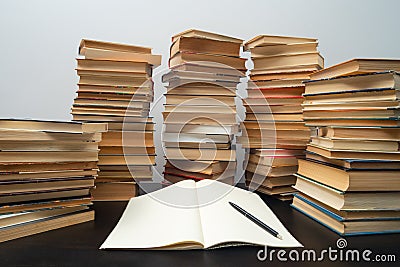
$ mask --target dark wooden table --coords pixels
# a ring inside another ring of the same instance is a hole
[[[98,249],[115,225],[123,211],[127,202],[97,202],[94,206],[96,213],[95,221],[48,232],[7,242],[0,244],[0,266],[83,266],[87,267],[94,266],[98,267],[103,266],[199,266],[266,266],[272,264],[276,266],[286,265],[292,267],[293,261],[283,262],[279,261],[275,254],[272,263],[268,259],[260,262],[257,258],[257,252],[262,248],[250,246],[225,248],[206,251],[106,251]],[[336,241],[341,237],[290,207],[288,203],[282,202],[269,197],[262,197],[292,234],[304,245],[304,249],[313,249],[319,254],[321,250],[330,248],[337,249]],[[397,262],[373,262],[377,265],[384,266],[399,266],[400,258],[400,234],[392,234],[390,235],[376,235],[353,237],[346,237],[347,247],[343,249],[356,249],[363,250],[368,249],[373,252],[369,257],[373,260],[376,254],[394,255]],[[323,266],[367,266],[367,261],[331,261],[326,255]],[[321,264],[321,262],[300,261],[296,262],[296,266],[307,266]],[[163,225],[161,221],[159,226],[168,231],[168,225]],[[296,249],[300,254],[303,249]],[[290,249],[286,249],[286,253],[290,253]]]

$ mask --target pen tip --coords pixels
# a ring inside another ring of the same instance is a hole
[[[278,234],[276,237],[282,240],[283,240],[283,237],[282,236]]]

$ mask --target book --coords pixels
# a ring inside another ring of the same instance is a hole
[[[256,194],[213,180],[204,180],[197,182],[186,180],[152,193],[131,199],[120,220],[99,249],[167,249],[171,250],[184,249],[208,249],[224,246],[245,244],[264,245],[283,247],[302,246],[285,228],[273,213]],[[281,240],[267,233],[261,228],[250,221],[231,207],[229,201],[239,205],[277,231],[283,236]],[[154,225],[161,220],[170,227],[168,231]],[[173,203],[183,201],[180,206],[172,205],[165,205],[165,200]],[[148,231],[152,231],[152,235],[147,236]],[[207,203],[214,198],[219,200]],[[224,231],[220,230],[223,225]],[[185,206],[192,208],[181,208]]]
[[[45,216],[41,219],[38,220],[37,212],[32,216],[36,219],[23,223],[13,224],[5,226],[0,229],[0,242],[3,242],[19,238],[36,234],[69,226],[94,220],[94,210],[82,211],[74,211],[77,209],[71,208],[65,208],[57,210],[58,214],[53,214]],[[14,217],[19,215],[13,215],[10,219]],[[25,214],[19,216],[26,216]],[[1,221],[1,215],[0,218]]]
[[[179,65],[183,63],[190,62],[201,61],[203,65],[205,61],[206,62],[210,62],[208,66],[228,66],[235,69],[240,70],[238,71],[246,70],[245,65],[246,60],[241,58],[222,55],[218,55],[203,53],[197,53],[179,52],[169,59],[169,67],[173,67]]]
[[[318,154],[307,151],[306,156],[307,159],[315,161],[334,166],[337,166],[348,169],[381,170],[391,169],[390,170],[400,169],[400,162],[396,161],[381,160],[371,159],[336,159],[328,158]]]
[[[311,94],[324,93],[330,93],[339,92],[344,93],[365,90],[377,89],[381,88],[394,89],[399,89],[400,78],[398,73],[390,71],[383,72],[367,74],[363,74],[347,77],[340,77],[328,79],[320,80],[313,80],[306,82],[305,95]]]
[[[286,68],[302,64],[307,65],[314,66],[321,69],[324,67],[324,59],[317,51],[312,53],[304,54],[282,55],[278,55],[263,57],[257,57],[253,59],[254,64],[254,68],[261,69],[265,69]]]
[[[151,155],[145,154],[126,155],[122,154],[115,154],[109,155],[103,155],[99,156],[98,163],[100,170],[106,165],[112,166],[117,165],[154,165],[155,163],[155,154],[149,154]]]
[[[298,167],[297,168],[297,164],[292,166],[271,166],[259,164],[255,164],[251,162],[250,161],[247,165],[246,170],[251,171],[249,172],[255,173],[261,175],[273,177],[288,176],[289,176],[296,172]]]
[[[76,188],[72,189],[64,190],[65,189],[58,190],[49,190],[38,192],[32,191],[34,192],[28,192],[16,194],[4,194],[0,195],[0,204],[16,203],[21,202],[29,202],[41,200],[57,199],[87,196],[89,193],[90,188]]]
[[[396,106],[394,107],[371,107],[351,108],[346,108],[340,107],[329,109],[303,109],[304,118],[305,120],[312,119],[340,119],[344,118],[345,113],[348,119],[380,119],[397,120],[400,115],[399,111],[400,107]]]
[[[275,166],[295,166],[299,163],[297,157],[293,156],[260,156],[255,154],[251,154],[249,157],[249,162],[256,164],[267,165],[274,167]]]
[[[304,158],[304,151],[313,132],[305,124],[303,117],[304,106],[302,105],[304,100],[303,96],[305,88],[304,81],[309,80],[310,74],[324,66],[324,59],[318,51],[318,39],[312,38],[265,35],[259,35],[246,42],[244,49],[251,52],[251,58],[255,66],[250,72],[250,80],[247,86],[247,99],[242,100],[246,111],[246,116],[243,125],[242,135],[236,139],[244,148],[250,148],[248,154],[249,161],[246,167],[246,183],[249,187],[262,193],[272,195],[282,200],[290,200],[295,189],[292,188],[288,181],[295,182],[294,174],[297,170],[297,158]],[[280,179],[288,182],[279,184]]]
[[[148,54],[131,52],[119,51],[107,50],[85,47],[80,48],[80,54],[84,56],[88,59],[108,60],[107,59],[122,61],[133,61],[146,63],[153,66],[158,67],[161,63],[161,56],[157,55]]]
[[[190,172],[194,172],[202,174],[211,175],[233,169],[233,171],[236,167],[236,162],[234,161],[231,162],[227,161],[219,161],[215,160],[207,161],[192,161],[184,159],[167,159],[165,166],[165,168],[177,168],[183,171]]]
[[[258,156],[265,157],[269,156],[270,157],[286,157],[293,156],[297,157],[302,156],[304,155],[305,151],[297,149],[269,149],[264,148],[260,149],[252,149],[250,152],[255,155]]]
[[[336,210],[342,211],[343,210],[391,210],[400,208],[398,201],[393,201],[400,197],[400,192],[396,191],[380,192],[344,192],[333,188],[318,182],[297,174],[294,175],[298,177],[297,178],[294,188],[300,192],[323,203],[328,206]]]
[[[76,68],[76,71],[77,72],[79,76],[85,76],[83,77],[90,76],[104,76],[108,77],[126,79],[130,78],[134,79],[135,78],[139,80],[142,79],[144,83],[149,77],[149,75],[135,72],[127,71],[104,70],[81,69]]]
[[[283,67],[269,68],[265,68],[255,69],[251,70],[251,74],[254,75],[259,75],[278,74],[283,74],[285,73],[290,74],[286,76],[280,78],[288,78],[291,73],[301,72],[303,73],[307,72],[309,74],[321,69],[319,65],[313,64],[300,64],[296,65]],[[307,80],[309,79],[308,77]]]
[[[86,84],[90,85],[113,86],[129,86],[140,87],[146,83],[148,82],[148,78],[144,77],[132,77],[128,76],[108,75],[85,74],[80,74],[79,84],[82,85]]]
[[[270,45],[258,46],[249,49],[253,58],[269,56],[278,55],[304,54],[308,53],[312,53],[317,50],[318,42],[316,41],[314,42],[310,42],[288,43]]]
[[[248,88],[253,88],[253,84],[254,84],[254,88],[266,89],[271,88],[285,88],[290,87],[288,88],[295,87],[304,87],[303,82],[304,79],[291,79],[285,78],[287,79],[271,80],[259,80],[253,81],[251,85],[249,83]]]
[[[236,153],[235,150],[229,150],[207,149],[189,149],[185,148],[181,149],[173,147],[166,149],[166,157],[169,159],[184,159],[188,160],[211,161],[215,160],[219,161],[235,161],[236,157]]]
[[[77,70],[105,71],[134,73],[136,74],[140,74],[148,76],[151,76],[152,72],[151,66],[145,62],[124,61],[112,60],[105,59],[103,60],[89,59],[77,58]]]
[[[263,98],[267,99],[272,98],[294,98],[299,95],[301,95],[304,91],[304,87],[302,86],[295,86],[297,87],[279,88],[281,87],[275,88],[267,88],[249,89],[247,92],[249,98]],[[268,103],[268,100],[264,100],[265,104]]]
[[[380,118],[375,118],[373,114],[366,117],[354,118],[348,118],[344,117],[342,118],[338,117],[332,118],[317,118],[319,117],[313,118],[309,117],[305,122],[305,126],[314,126],[312,127],[324,126],[331,125],[329,126],[362,127],[391,127],[396,128],[400,127],[400,123],[398,118],[388,118],[383,116]]]
[[[187,95],[196,96],[225,96],[232,97],[236,96],[236,88],[227,88],[215,85],[209,84],[205,84],[197,86],[193,86],[192,83],[189,87],[189,85],[173,87],[167,87],[167,94],[170,95]]]
[[[138,187],[136,183],[132,182],[131,178],[130,181],[126,182],[117,181],[111,182],[100,182],[96,183],[96,187],[91,189],[91,193],[96,201],[126,201],[126,199],[130,199],[138,195]]]
[[[355,101],[343,102],[337,101],[339,102],[311,103],[304,103],[302,106],[304,110],[312,111],[323,110],[339,110],[343,109],[350,110],[360,110],[368,108],[369,107],[370,109],[372,105],[371,101]],[[373,103],[373,107],[376,108],[396,109],[398,105],[398,101],[394,100],[388,100],[378,101],[378,100]]]
[[[136,146],[132,147],[128,146],[100,146],[99,156],[108,155],[124,155],[122,154],[129,155],[148,155],[155,154],[155,148],[152,144],[151,146],[144,147],[146,146]]]
[[[166,102],[163,113],[164,123],[164,134],[162,139],[165,150],[166,162],[165,169],[163,174],[166,184],[179,182],[186,179],[222,179],[228,183],[232,183],[236,166],[236,159],[235,148],[232,144],[234,140],[234,134],[239,131],[235,99],[237,86],[244,75],[246,60],[239,57],[242,40],[207,32],[194,30],[189,30],[174,36],[170,51],[169,67],[170,71],[162,76],[162,82],[167,83]]]
[[[88,206],[92,205],[91,198],[90,196],[83,196],[79,198],[68,198],[53,200],[41,200],[25,203],[9,203],[8,205],[4,205],[0,207],[0,214],[8,214],[22,212],[29,212],[41,210],[46,210],[50,209],[63,208],[83,206]]]
[[[308,203],[312,205],[319,206],[319,208],[324,209],[328,213],[334,218],[339,221],[357,221],[368,220],[372,221],[376,220],[397,219],[400,215],[400,210],[395,209],[391,210],[346,210],[342,211],[336,210],[326,205],[319,201],[299,192],[293,196],[298,200],[299,200],[305,203]]]
[[[318,135],[322,137],[330,138],[343,139],[347,139],[370,140],[382,140],[395,141],[400,140],[400,134],[399,129],[395,128],[370,127],[348,127],[332,126],[327,127],[322,127],[318,129]]]
[[[306,160],[300,159],[298,172],[294,175],[298,177],[295,188],[302,194],[294,198],[294,207],[303,213],[342,235],[374,234],[400,231],[399,219],[386,217],[398,208],[394,203],[398,202],[400,190],[397,180],[399,168],[399,145],[397,136],[399,128],[399,104],[398,89],[399,75],[392,68],[397,60],[350,60],[349,61],[332,67],[315,75],[310,74],[311,81],[305,81],[305,101],[302,106],[306,126],[313,127],[311,140],[307,147]],[[351,214],[354,219],[343,218]]]
[[[239,129],[238,125],[206,125],[191,123],[182,124],[166,123],[165,126],[165,132],[168,133],[185,133],[190,134],[188,133],[195,134],[228,135],[230,136],[234,134],[238,133]]]
[[[315,94],[304,94],[305,99],[304,104],[310,104],[314,103],[316,104],[347,103],[351,104],[355,102],[370,101],[396,101],[400,99],[399,95],[399,91],[393,88],[375,88],[371,89],[367,89],[347,92],[348,91],[340,92],[317,93]]]
[[[146,110],[150,108],[150,104],[149,102],[141,101],[136,101],[114,100],[104,100],[100,99],[84,98],[80,98],[75,101],[74,105],[78,107],[98,107],[117,108],[138,109],[144,109]]]
[[[280,191],[284,193],[293,191],[291,187],[296,181],[296,177],[292,175],[287,175],[274,177],[273,179],[266,179],[265,175],[262,175],[248,171],[245,173],[246,177],[246,181],[250,181],[253,183],[257,184],[262,187],[270,189],[271,191],[277,188],[280,190],[284,189],[282,188],[289,189],[286,191]]]
[[[238,42],[224,41],[205,38],[199,37],[193,37],[179,36],[172,44],[170,48],[170,57],[174,56],[177,52],[184,52],[186,51],[196,53],[223,54],[230,56],[239,56],[240,50],[242,44]]]
[[[145,100],[152,99],[147,96],[152,94],[151,87],[152,89],[152,83],[147,83],[140,86],[141,87],[135,86],[118,86],[106,85],[84,84],[78,84],[79,88],[78,92],[78,98],[79,95],[94,94],[99,97],[101,97],[101,94],[105,94],[108,93],[108,97],[110,97],[115,100],[119,100],[123,99],[128,100],[129,96],[131,99],[135,94],[135,99],[141,99]]]
[[[310,144],[307,147],[307,151],[322,155],[322,156],[335,159],[339,158],[352,159],[364,159],[369,160],[367,159],[384,160],[391,160],[400,161],[400,151],[375,151],[367,150],[369,151],[359,150],[330,149],[323,147]]]
[[[244,77],[245,73],[242,71],[233,69],[229,67],[216,64],[215,66],[210,66],[212,65],[199,61],[197,62],[188,62],[171,67],[170,68],[171,70],[176,71],[184,71],[195,72],[208,73],[212,73],[221,75],[236,76]]]
[[[258,47],[277,45],[284,44],[289,45],[287,44],[306,43],[313,42],[317,42],[317,39],[313,38],[297,37],[266,35],[258,35],[248,41],[244,43],[244,49],[246,50]]]
[[[270,113],[270,112],[274,114],[283,113],[301,113],[303,108],[299,105],[270,105],[268,111],[268,107],[260,105],[251,105],[253,106],[248,105],[244,105],[246,109],[246,112],[253,113]]]
[[[82,48],[90,48],[108,50],[126,52],[149,54],[152,52],[152,49],[147,47],[119,43],[109,42],[96,40],[86,39],[82,39],[80,43],[78,52],[81,53]]]
[[[343,169],[339,167],[335,167],[322,164],[316,162],[299,159],[298,164],[298,169],[297,174],[309,178],[326,185],[342,191],[395,191],[400,189],[400,183],[398,183],[397,178],[400,173],[398,170],[355,170]]]
[[[154,147],[153,132],[154,131],[109,131],[103,134],[103,139],[100,143],[101,148],[102,147],[117,146],[126,148],[131,147]]]
[[[213,96],[212,98],[206,95],[199,95],[198,97],[194,98],[190,95],[174,95],[169,94],[166,100],[166,105],[179,105],[179,104],[183,106],[206,106],[211,101],[215,103],[216,104],[218,104],[226,106],[234,106],[235,104],[235,100],[233,97],[225,96]]]
[[[68,189],[90,187],[94,187],[94,177],[89,176],[87,177],[72,177],[62,178],[40,179],[32,179],[20,181],[0,181],[0,194],[11,194],[27,192],[36,192],[52,190],[64,189]]]
[[[232,125],[236,123],[236,114],[234,113],[227,114],[223,113],[211,113],[207,112],[207,110],[203,108],[200,117],[198,113],[194,119],[193,113],[183,112],[175,112],[177,111],[169,112],[163,112],[164,122],[177,124],[178,123],[185,123],[189,120],[193,123],[201,124],[218,125],[222,124],[226,125]]]
[[[149,116],[150,104],[153,100],[153,88],[154,84],[152,80],[153,69],[161,64],[161,56],[153,54],[150,48],[139,46],[91,40],[82,40],[78,53],[84,58],[77,58],[77,72],[79,79],[77,95],[71,110],[74,121],[97,121],[108,122],[110,129],[105,133],[99,146],[100,150],[98,159],[99,175],[96,180],[99,189],[92,189],[94,196],[102,200],[126,200],[136,195],[138,191],[130,184],[134,183],[134,179],[152,179],[151,166],[155,165],[155,149],[153,140],[154,124]]]
[[[97,169],[97,162],[95,161],[82,162],[76,161],[72,161],[70,162],[40,162],[36,163],[32,162],[26,163],[10,162],[12,163],[4,162],[0,162],[0,173],[14,173],[29,172],[27,173],[34,172],[57,171],[80,170],[78,171],[84,170]]]
[[[254,183],[254,181],[248,182],[250,181],[246,180],[246,184],[250,190],[251,189],[254,188],[258,192],[272,196],[280,200],[285,201],[291,200],[293,198],[293,194],[297,191],[293,189],[292,185],[286,186],[279,186],[271,187],[260,184]]]
[[[355,138],[353,139],[348,138],[344,139],[340,139],[323,137],[312,137],[310,144],[317,146],[322,147],[329,149],[347,150],[372,151],[399,151],[399,142],[395,140],[360,140]]]
[[[0,150],[5,152],[18,151],[94,151],[98,149],[98,144],[94,142],[62,142],[54,140],[50,141],[37,142],[25,141],[21,141],[0,141]]]
[[[64,178],[71,177],[80,177],[93,176],[97,176],[97,170],[94,168],[98,167],[94,165],[92,169],[79,169],[75,170],[71,169],[61,170],[54,170],[48,171],[50,170],[30,171],[13,171],[10,169],[8,169],[8,172],[4,172],[0,171],[0,181],[20,181],[36,179]]]
[[[215,173],[208,175],[203,173],[193,172],[188,172],[181,169],[179,169],[175,167],[168,167],[166,166],[164,170],[164,177],[168,176],[166,175],[172,176],[179,177],[183,179],[192,179],[197,181],[205,179],[211,179],[220,181],[222,180],[229,179],[233,180],[233,179],[235,175],[235,169],[225,170],[223,172],[219,173]]]
[[[33,162],[60,162],[83,161],[98,161],[98,150],[94,150],[92,151],[18,151],[20,152],[14,151],[0,151],[0,162],[18,162],[22,163],[22,162],[26,163]]]
[[[83,123],[77,122],[57,121],[43,120],[21,119],[4,119],[0,119],[0,130],[15,130],[38,131],[54,132],[67,133],[92,133],[103,132],[107,131],[107,123]]]
[[[188,180],[200,181],[205,179],[203,178],[202,178],[194,176],[181,176],[165,173],[164,174],[164,179],[163,183],[167,186],[168,186],[172,184],[181,182],[190,179]],[[235,177],[226,177],[224,178],[219,178],[215,180],[218,180],[220,182],[231,185],[235,185],[234,178]]]
[[[385,71],[389,70],[400,71],[400,59],[382,59],[360,58],[356,58],[332,66],[319,71],[310,75],[310,78],[314,80],[331,78],[343,76],[355,75],[369,73]]]
[[[222,143],[229,143],[231,136],[223,134],[215,134],[217,135],[208,134],[185,133],[179,132],[181,133],[173,133],[165,132],[163,136],[162,140],[166,142],[195,142],[197,143],[202,142],[206,142],[203,140],[207,139],[209,143],[210,142],[215,144]]]
[[[278,71],[276,72],[272,71],[268,71],[258,74],[256,73],[258,72],[251,72],[254,73],[250,75],[250,79],[253,81],[271,80],[288,79],[296,79],[309,80],[310,78],[310,72],[308,71],[286,71],[282,70],[284,71]]]
[[[162,82],[166,83],[167,82],[171,83],[175,80],[189,81],[194,80],[193,82],[198,82],[199,78],[202,81],[206,82],[206,81],[218,83],[216,82],[232,82],[236,83],[240,82],[240,78],[242,77],[237,75],[239,74],[233,75],[228,75],[217,73],[198,72],[190,71],[186,71],[176,70],[174,69],[167,73],[162,76]],[[228,83],[228,87],[234,87],[234,85]],[[172,84],[174,85],[169,85],[172,86],[179,86],[176,84]]]
[[[224,35],[216,33],[206,31],[195,29],[189,29],[177,34],[176,34],[171,38],[174,43],[178,38],[183,37],[194,37],[208,39],[212,40],[223,41],[241,44],[243,43],[243,40],[229,36]]]
[[[274,131],[275,130],[269,129],[264,129],[260,128],[258,129],[249,129],[242,133],[242,136],[265,138],[275,135],[275,138],[280,139],[304,139],[308,141],[310,137],[310,131],[308,130],[298,130],[298,134],[294,137],[291,129],[283,130],[278,129]]]
[[[220,105],[219,101],[214,101],[216,102],[210,100],[210,106],[209,104],[207,110],[204,110],[204,105],[164,105],[164,112],[169,113],[185,113],[189,112],[202,113],[207,113],[228,114],[235,114],[236,112],[236,106],[232,106]]]
[[[373,220],[366,219],[352,220],[345,220],[330,210],[328,206],[317,204],[296,194],[291,205],[296,209],[331,229],[337,233],[346,236],[370,234],[393,233],[399,232],[400,222],[399,217]]]
[[[266,130],[275,130],[273,129],[280,130],[300,130],[304,131],[305,130],[309,130],[309,127],[305,127],[304,122],[298,122],[290,121],[284,122],[286,121],[275,122],[261,121],[263,122],[249,121],[244,121],[243,124],[246,128],[247,129],[251,130],[255,129]]]
[[[300,114],[293,113],[295,114],[289,113],[276,114],[268,113],[248,113],[250,112],[246,113],[246,120],[251,121],[292,121],[294,122],[299,121],[303,121],[303,116],[300,112]]]

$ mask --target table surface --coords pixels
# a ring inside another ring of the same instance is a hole
[[[93,205],[97,216],[95,221],[85,223],[2,243],[0,245],[0,255],[1,261],[0,266],[88,266],[179,266],[264,266],[271,263],[269,259],[263,261],[257,260],[257,252],[263,247],[249,246],[233,247],[210,250],[182,251],[139,251],[135,250],[123,251],[106,251],[98,249],[116,224],[125,208],[127,202],[97,202]],[[263,199],[292,234],[304,245],[304,249],[297,249],[300,253],[305,249],[314,249],[318,253],[327,248],[337,249],[336,243],[340,236],[290,207],[289,203],[280,201],[267,196],[262,196]],[[372,250],[371,258],[378,254],[395,255],[397,264],[400,260],[400,234],[392,234],[388,235],[374,235],[351,237],[346,237],[347,247],[343,249],[357,249],[361,251],[367,249]],[[367,262],[341,261],[331,261],[326,255],[323,266],[365,266]],[[273,266],[288,265],[294,264],[290,262],[280,262],[276,256],[272,260]],[[306,266],[321,264],[321,262],[300,261],[295,265]],[[380,262],[380,266],[397,266],[392,262]],[[160,221],[160,227],[169,228]],[[291,249],[286,249],[286,259]]]

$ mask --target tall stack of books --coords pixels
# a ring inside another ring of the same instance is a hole
[[[248,162],[246,167],[246,182],[251,188],[263,193],[275,196],[283,200],[290,200],[294,190],[292,186],[297,178],[293,175],[297,170],[297,158],[304,156],[304,151],[311,135],[309,128],[304,126],[301,104],[303,100],[304,86],[303,81],[310,79],[310,74],[324,67],[324,59],[317,50],[318,39],[308,38],[259,35],[245,43],[245,50],[250,51],[254,67],[251,71],[247,92],[249,97],[243,101],[246,109],[246,118],[242,126],[242,135],[239,142],[247,149]]]
[[[305,160],[299,160],[298,178],[295,187],[300,192],[294,197],[293,206],[297,209],[342,235],[400,232],[400,159],[399,144],[400,140],[399,105],[400,74],[392,70],[400,71],[400,60],[355,59],[326,69],[311,75],[311,80],[305,85],[304,118],[306,125],[316,129],[308,146]]]
[[[170,72],[163,76],[163,82],[168,83],[166,95],[165,111],[163,112],[164,124],[163,142],[165,149],[166,162],[164,176],[167,181],[174,183],[186,179],[216,179],[233,184],[236,167],[236,152],[233,144],[234,136],[238,131],[235,100],[236,94],[236,88],[245,70],[245,59],[240,58],[240,51],[243,41],[232,37],[196,30],[188,30],[172,37],[169,62]]]
[[[150,104],[153,100],[153,94],[152,69],[161,64],[161,56],[152,54],[151,48],[89,40],[82,40],[78,53],[84,57],[77,59],[77,72],[80,77],[78,93],[72,108],[73,121],[86,121],[109,122],[109,131],[103,135],[103,139],[100,145],[99,165],[100,171],[99,176],[96,180],[96,187],[92,192],[94,200],[127,200],[138,194],[136,181],[152,178],[152,167],[155,163],[155,150],[153,140],[153,122],[149,115]]]
[[[101,132],[106,132],[106,124],[87,124],[68,122],[0,119],[0,242],[10,240],[92,220],[94,220],[94,211],[89,208],[92,204],[89,191],[94,185],[94,180],[97,175],[98,145],[101,139]]]

